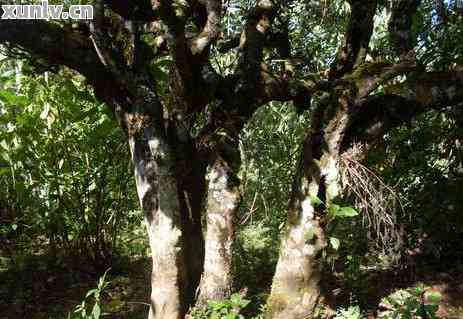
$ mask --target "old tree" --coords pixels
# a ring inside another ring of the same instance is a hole
[[[0,41],[8,52],[39,61],[41,65],[69,67],[85,77],[97,96],[112,110],[129,143],[140,204],[145,214],[153,264],[150,318],[183,318],[190,307],[229,295],[233,282],[231,260],[235,216],[241,197],[237,173],[240,167],[239,137],[241,130],[256,110],[272,101],[291,102],[300,111],[308,110],[310,120],[293,183],[281,245],[266,314],[268,318],[309,318],[318,300],[323,251],[326,246],[326,221],[324,205],[315,205],[313,198],[320,198],[327,206],[345,191],[339,181],[339,160],[344,153],[361,161],[374,144],[390,130],[429,110],[460,105],[463,100],[463,75],[457,60],[438,66],[425,53],[430,50],[429,43],[413,29],[419,12],[421,20],[429,18],[431,27],[445,31],[454,22],[444,13],[449,3],[412,0],[371,1],[359,0],[337,1],[281,1],[275,0],[245,1],[193,0],[186,1],[140,0],[95,0],[93,20],[78,22],[31,20],[0,20]],[[324,38],[314,39],[315,28],[326,28],[338,34],[336,51],[323,50]],[[377,32],[378,17],[386,11],[384,37],[387,45],[373,50],[371,43]],[[152,61],[167,60],[168,80],[152,71]],[[226,72],[218,67],[217,61],[226,57],[236,58]],[[434,11],[434,15],[423,14],[423,10]],[[330,10],[341,11],[335,18]]]

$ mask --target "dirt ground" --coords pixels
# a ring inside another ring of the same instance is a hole
[[[31,256],[8,268],[0,269],[0,319],[63,319],[81,303],[87,291],[96,287],[98,278],[102,274],[91,270],[89,266],[72,260],[62,261],[58,266],[50,267],[44,266],[50,262],[42,256]],[[325,284],[325,297],[323,302],[328,308],[333,309],[355,302],[368,314],[368,318],[375,318],[382,298],[397,290],[415,286],[420,282],[432,290],[440,292],[443,298],[438,311],[439,318],[463,319],[463,269],[457,268],[444,271],[435,269],[435,267],[422,266],[412,270],[408,269],[383,271],[368,271],[363,274],[356,286],[357,292],[354,299],[351,287],[347,286],[342,274],[334,274]],[[107,313],[106,318],[121,319],[145,319],[147,311],[149,293],[150,261],[146,258],[135,260],[120,260],[110,269],[108,278],[110,283],[103,297],[103,312]]]
[[[98,278],[102,275],[95,272],[79,263],[79,272],[70,264],[65,262],[59,266],[51,267],[46,267],[42,256],[28,257],[20,267],[0,272],[0,319],[18,319],[22,318],[35,319],[62,319],[67,318],[67,314],[74,311],[75,307],[80,304],[89,290],[96,287]],[[147,311],[147,305],[149,294],[149,278],[151,262],[147,259],[126,260],[117,265],[110,270],[108,278],[110,282],[108,287],[103,295],[102,312],[109,314],[104,318],[123,319],[145,319]],[[91,297],[88,303],[93,307],[93,301]],[[85,267],[89,269],[87,272],[81,270]]]

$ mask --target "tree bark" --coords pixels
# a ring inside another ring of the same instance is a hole
[[[145,216],[153,263],[151,282],[152,287],[149,319],[182,319],[186,311],[185,297],[186,285],[186,273],[181,224],[180,207],[173,155],[168,145],[153,126],[148,124],[144,127],[140,127],[138,131],[133,133],[129,132],[129,143],[135,170],[135,175],[138,194]]]
[[[180,208],[183,235],[185,239],[184,243],[187,277],[187,282],[185,294],[185,304],[189,306],[193,305],[195,300],[197,290],[203,270],[204,258],[204,241],[202,227],[202,217],[204,209],[204,203],[206,192],[206,169],[207,163],[203,157],[195,147],[193,140],[187,139],[182,142],[176,137],[175,141],[170,143],[175,149],[176,175]]]
[[[322,265],[322,252],[326,245],[325,224],[322,207],[314,205],[314,198],[319,198],[328,206],[338,194],[339,190],[338,183],[339,175],[338,162],[340,145],[343,135],[348,123],[348,104],[345,99],[340,99],[339,102],[315,115],[312,120],[312,129],[306,138],[293,187],[287,217],[286,228],[281,242],[280,253],[272,285],[271,294],[268,300],[266,318],[273,319],[301,319],[311,317],[318,300],[320,292],[319,284]]]
[[[234,238],[234,222],[236,211],[240,202],[241,197],[239,191],[237,178],[232,167],[221,157],[217,156],[212,162],[208,168],[207,178],[208,182],[208,190],[206,206],[206,225],[204,270],[199,287],[200,291],[197,303],[199,307],[205,306],[208,300],[218,300],[226,298],[231,294],[233,277],[232,274],[232,246]]]

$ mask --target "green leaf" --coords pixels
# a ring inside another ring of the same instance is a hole
[[[9,146],[7,142],[5,141],[7,140],[2,140],[0,143],[0,145],[3,149],[7,151],[9,150]]]
[[[96,293],[97,291],[97,289],[92,289],[88,291],[85,297],[86,298],[87,298],[92,295]]]
[[[94,319],[98,319],[100,317],[101,311],[100,307],[96,302],[95,304],[92,311],[92,315]]]
[[[340,246],[340,241],[339,239],[334,237],[331,237],[329,238],[330,244],[334,250],[338,250]]]
[[[0,176],[2,175],[9,174],[11,172],[10,168],[6,167],[2,167],[1,165],[5,165],[0,163]]]
[[[209,301],[208,302],[209,307],[213,309],[215,311],[219,310],[224,306],[223,303],[224,302],[211,300]]]
[[[436,304],[440,303],[442,299],[442,295],[439,292],[435,291],[431,291],[426,294],[426,298],[429,303]]]
[[[354,208],[350,207],[343,207],[337,212],[337,216],[342,217],[354,217],[358,215],[358,213]]]
[[[235,304],[239,305],[241,301],[241,297],[240,294],[236,293],[235,293],[230,296],[230,301],[234,304]]]
[[[17,95],[15,92],[7,90],[0,90],[0,101],[2,101],[6,103],[6,104],[15,105],[22,105],[26,104],[27,100],[27,98],[26,97]]]
[[[316,206],[324,204],[323,203],[323,201],[319,198],[316,196],[311,196],[308,198],[310,198],[312,205]]]
[[[430,315],[428,314],[433,314],[433,315],[438,311],[439,307],[437,304],[431,304],[427,305],[424,305],[424,309],[426,313],[426,314]]]
[[[426,286],[422,285],[424,284],[419,284],[413,291],[414,295],[418,297],[422,295],[426,290]]]
[[[328,212],[331,216],[336,217],[338,214],[339,209],[340,211],[340,206],[336,204],[331,204],[328,209]]]

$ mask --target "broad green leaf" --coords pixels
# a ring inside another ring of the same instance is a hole
[[[330,244],[334,250],[338,250],[340,246],[340,241],[339,239],[334,237],[331,237],[329,238]]]
[[[15,105],[17,106],[26,104],[27,100],[27,98],[23,96],[21,96],[12,91],[8,90],[0,90],[0,101],[2,101],[10,105]]]
[[[358,213],[354,208],[350,207],[343,207],[337,212],[337,216],[342,217],[353,217],[358,215]]]
[[[319,198],[316,196],[310,196],[310,198],[312,205],[319,206],[317,205],[322,205],[323,203],[323,201]]]
[[[331,204],[328,209],[329,214],[334,217],[336,217],[338,214],[338,212],[340,208],[340,206],[336,204]]]
[[[435,291],[431,291],[427,293],[426,292],[426,297],[427,301],[431,303],[436,304],[440,303],[442,299],[442,295],[439,292]]]

